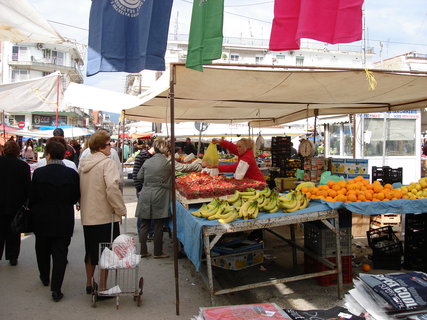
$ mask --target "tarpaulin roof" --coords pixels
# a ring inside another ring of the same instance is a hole
[[[0,40],[15,42],[30,42],[53,43],[61,43],[65,41],[61,35],[52,27],[46,19],[42,17],[32,5],[26,0],[0,0]]]
[[[125,109],[138,104],[138,97],[113,91],[98,88],[86,85],[74,83],[70,83],[64,93],[64,106],[71,106],[86,109],[92,109],[96,110],[116,113],[120,113],[122,109]]]
[[[320,115],[367,113],[420,108],[427,106],[427,74],[401,71],[370,70],[377,83],[375,90],[371,90],[365,69],[289,69],[293,67],[261,66],[226,66],[222,65],[206,66],[203,73],[186,68],[183,64],[171,64],[171,70],[175,70],[174,77],[174,114],[175,122],[200,121],[212,123],[241,122],[249,122],[253,127],[281,124]],[[157,122],[169,122],[169,73],[165,73],[151,89],[140,96],[139,106],[125,110],[125,118]]]
[[[0,85],[0,110],[8,112],[25,112],[48,111],[55,111],[56,107],[58,90],[57,89],[59,73],[57,72],[44,77],[23,81]],[[62,102],[62,90],[61,81],[59,81],[59,102]]]

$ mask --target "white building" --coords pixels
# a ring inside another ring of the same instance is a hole
[[[61,79],[64,89],[70,82],[83,83],[82,68],[84,63],[76,45],[67,43],[61,44],[21,43],[13,43],[5,41],[0,42],[0,84],[5,84],[25,80],[46,76],[56,71],[60,71],[62,75]],[[14,113],[8,115],[8,120],[11,125],[15,125],[22,120],[26,123],[26,128],[35,128],[45,125],[55,125],[55,112],[38,112],[36,113]],[[82,125],[82,118],[83,114],[78,110],[73,110],[67,113],[59,112],[59,124],[70,125]]]

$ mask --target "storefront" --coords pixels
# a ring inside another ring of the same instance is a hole
[[[369,160],[369,172],[372,172],[372,166],[388,166],[392,168],[403,167],[403,184],[419,180],[421,173],[421,153],[420,149],[421,137],[421,115],[419,110],[408,110],[383,113],[358,114],[354,116],[354,120],[347,117],[348,121],[340,121],[327,124],[326,129],[327,135],[326,156],[338,158],[353,158],[353,149],[355,153],[355,158]],[[353,148],[353,142],[355,142],[355,147]]]

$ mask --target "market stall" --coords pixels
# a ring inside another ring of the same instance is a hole
[[[140,97],[138,106],[123,111],[125,118],[158,122],[170,122],[172,147],[174,149],[175,131],[175,122],[196,121],[214,123],[247,122],[252,127],[281,124],[320,115],[352,114],[421,108],[427,106],[427,94],[424,89],[427,85],[426,73],[407,72],[384,70],[342,69],[322,69],[294,67],[254,65],[250,66],[216,65],[205,67],[204,72],[199,72],[185,68],[184,64],[171,64],[170,74],[165,73],[154,86]],[[241,224],[242,228],[250,228],[258,223],[237,221],[232,223],[238,227],[212,227],[212,234],[221,230],[238,230]],[[173,222],[174,230],[178,230],[177,221],[177,207],[175,195],[175,185],[173,184],[172,200]],[[209,227],[204,227],[204,236],[207,256],[211,248]],[[174,252],[177,257],[177,240],[174,232]],[[339,280],[341,276],[340,264],[338,260],[337,270]],[[175,258],[175,272],[177,285],[177,264]],[[172,171],[175,172],[175,164],[172,160]],[[182,224],[192,220],[183,218]],[[215,293],[210,283],[211,294]],[[313,221],[319,217],[310,217]],[[263,219],[257,218],[257,222]]]

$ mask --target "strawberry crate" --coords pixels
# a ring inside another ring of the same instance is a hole
[[[322,271],[330,270],[330,268],[306,254],[304,254],[304,272],[307,273],[321,272]],[[342,269],[343,283],[352,283],[353,278],[352,269],[352,256],[351,255],[347,256],[341,256],[342,265]],[[318,282],[320,286],[337,285],[337,274],[333,274],[331,275],[327,275],[318,277]],[[334,263],[336,262],[336,257],[329,257],[328,260]]]
[[[336,240],[335,233],[331,230],[327,228],[321,228],[317,223],[308,222],[304,224],[304,247],[318,254],[323,257],[332,257],[336,255]],[[351,255],[352,247],[352,236],[351,227],[347,228],[339,228],[340,236],[341,255]]]

